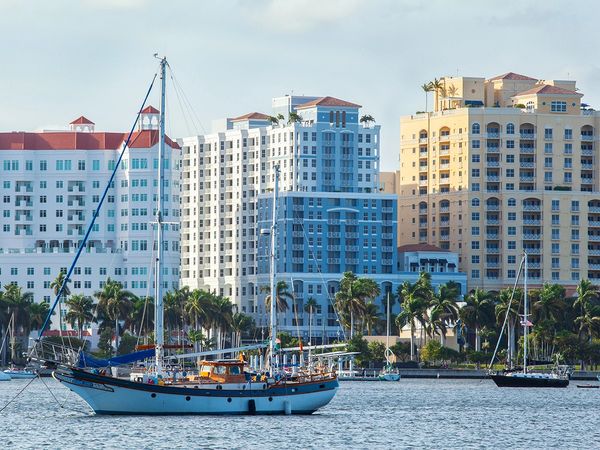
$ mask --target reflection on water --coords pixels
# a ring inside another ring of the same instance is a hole
[[[600,431],[598,411],[600,404],[600,390],[576,389],[575,384],[566,389],[499,389],[490,380],[403,380],[399,383],[367,382],[343,382],[337,395],[329,406],[312,416],[238,417],[173,416],[163,417],[133,417],[93,416],[85,403],[54,380],[44,379],[59,401],[66,405],[61,409],[43,384],[38,379],[11,405],[0,416],[0,444],[2,448],[185,448],[251,448],[270,449],[315,448],[462,448],[594,448],[600,446]],[[0,383],[0,407],[25,384],[27,379]]]

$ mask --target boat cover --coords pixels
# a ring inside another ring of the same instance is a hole
[[[155,357],[155,348],[136,352],[107,359],[102,359],[94,357],[91,355],[82,351],[79,354],[78,367],[82,368],[87,367],[98,368],[103,367],[116,366],[150,358]]]

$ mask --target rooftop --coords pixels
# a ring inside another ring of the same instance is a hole
[[[150,105],[149,105],[140,112],[143,114],[159,114],[159,110],[154,107]]]
[[[343,100],[329,96],[321,97],[303,104],[298,105],[296,109],[304,109],[316,106],[338,107],[359,108],[362,106],[360,105]]]
[[[94,122],[93,122],[85,117],[86,116],[80,116],[80,117],[69,123],[72,124],[94,124]]]
[[[231,119],[231,121],[236,122],[236,121],[253,120],[268,120],[270,116],[266,114],[257,112],[251,112],[244,115],[234,118]]]
[[[548,85],[539,85],[533,88],[519,93],[513,96],[514,97],[529,95],[569,95],[573,96],[574,95],[582,97],[584,95],[575,91],[562,88],[556,86]]]
[[[128,133],[105,132],[71,132],[10,132],[0,133],[0,150],[117,150],[127,138]],[[129,148],[149,148],[155,145],[158,141],[159,134],[158,130],[144,130],[133,133]],[[180,149],[179,145],[168,137],[164,137],[166,144],[174,149]]]
[[[508,73],[503,74],[489,79],[488,81],[503,80],[527,81],[537,81],[537,79],[523,75],[512,72],[508,72]]]

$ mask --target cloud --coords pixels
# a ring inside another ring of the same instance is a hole
[[[263,3],[252,2],[252,7],[250,11],[255,20],[270,28],[280,31],[295,33],[308,31],[317,27],[339,21],[354,15],[365,2],[361,0],[289,0],[283,1],[269,0]]]

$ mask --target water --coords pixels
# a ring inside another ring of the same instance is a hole
[[[48,386],[65,407],[61,410],[41,380],[35,380],[25,392],[0,415],[0,448],[90,448],[153,449],[157,448],[264,449],[302,449],[475,448],[526,448],[530,449],[565,448],[600,448],[600,430],[598,416],[600,390],[577,389],[574,382],[568,389],[499,389],[490,380],[403,380],[399,383],[369,382],[343,382],[334,400],[317,414],[311,416],[239,417],[207,417],[203,416],[165,417],[128,417],[94,416],[83,401],[53,380],[44,379]],[[0,383],[0,407],[29,381],[14,380]]]

